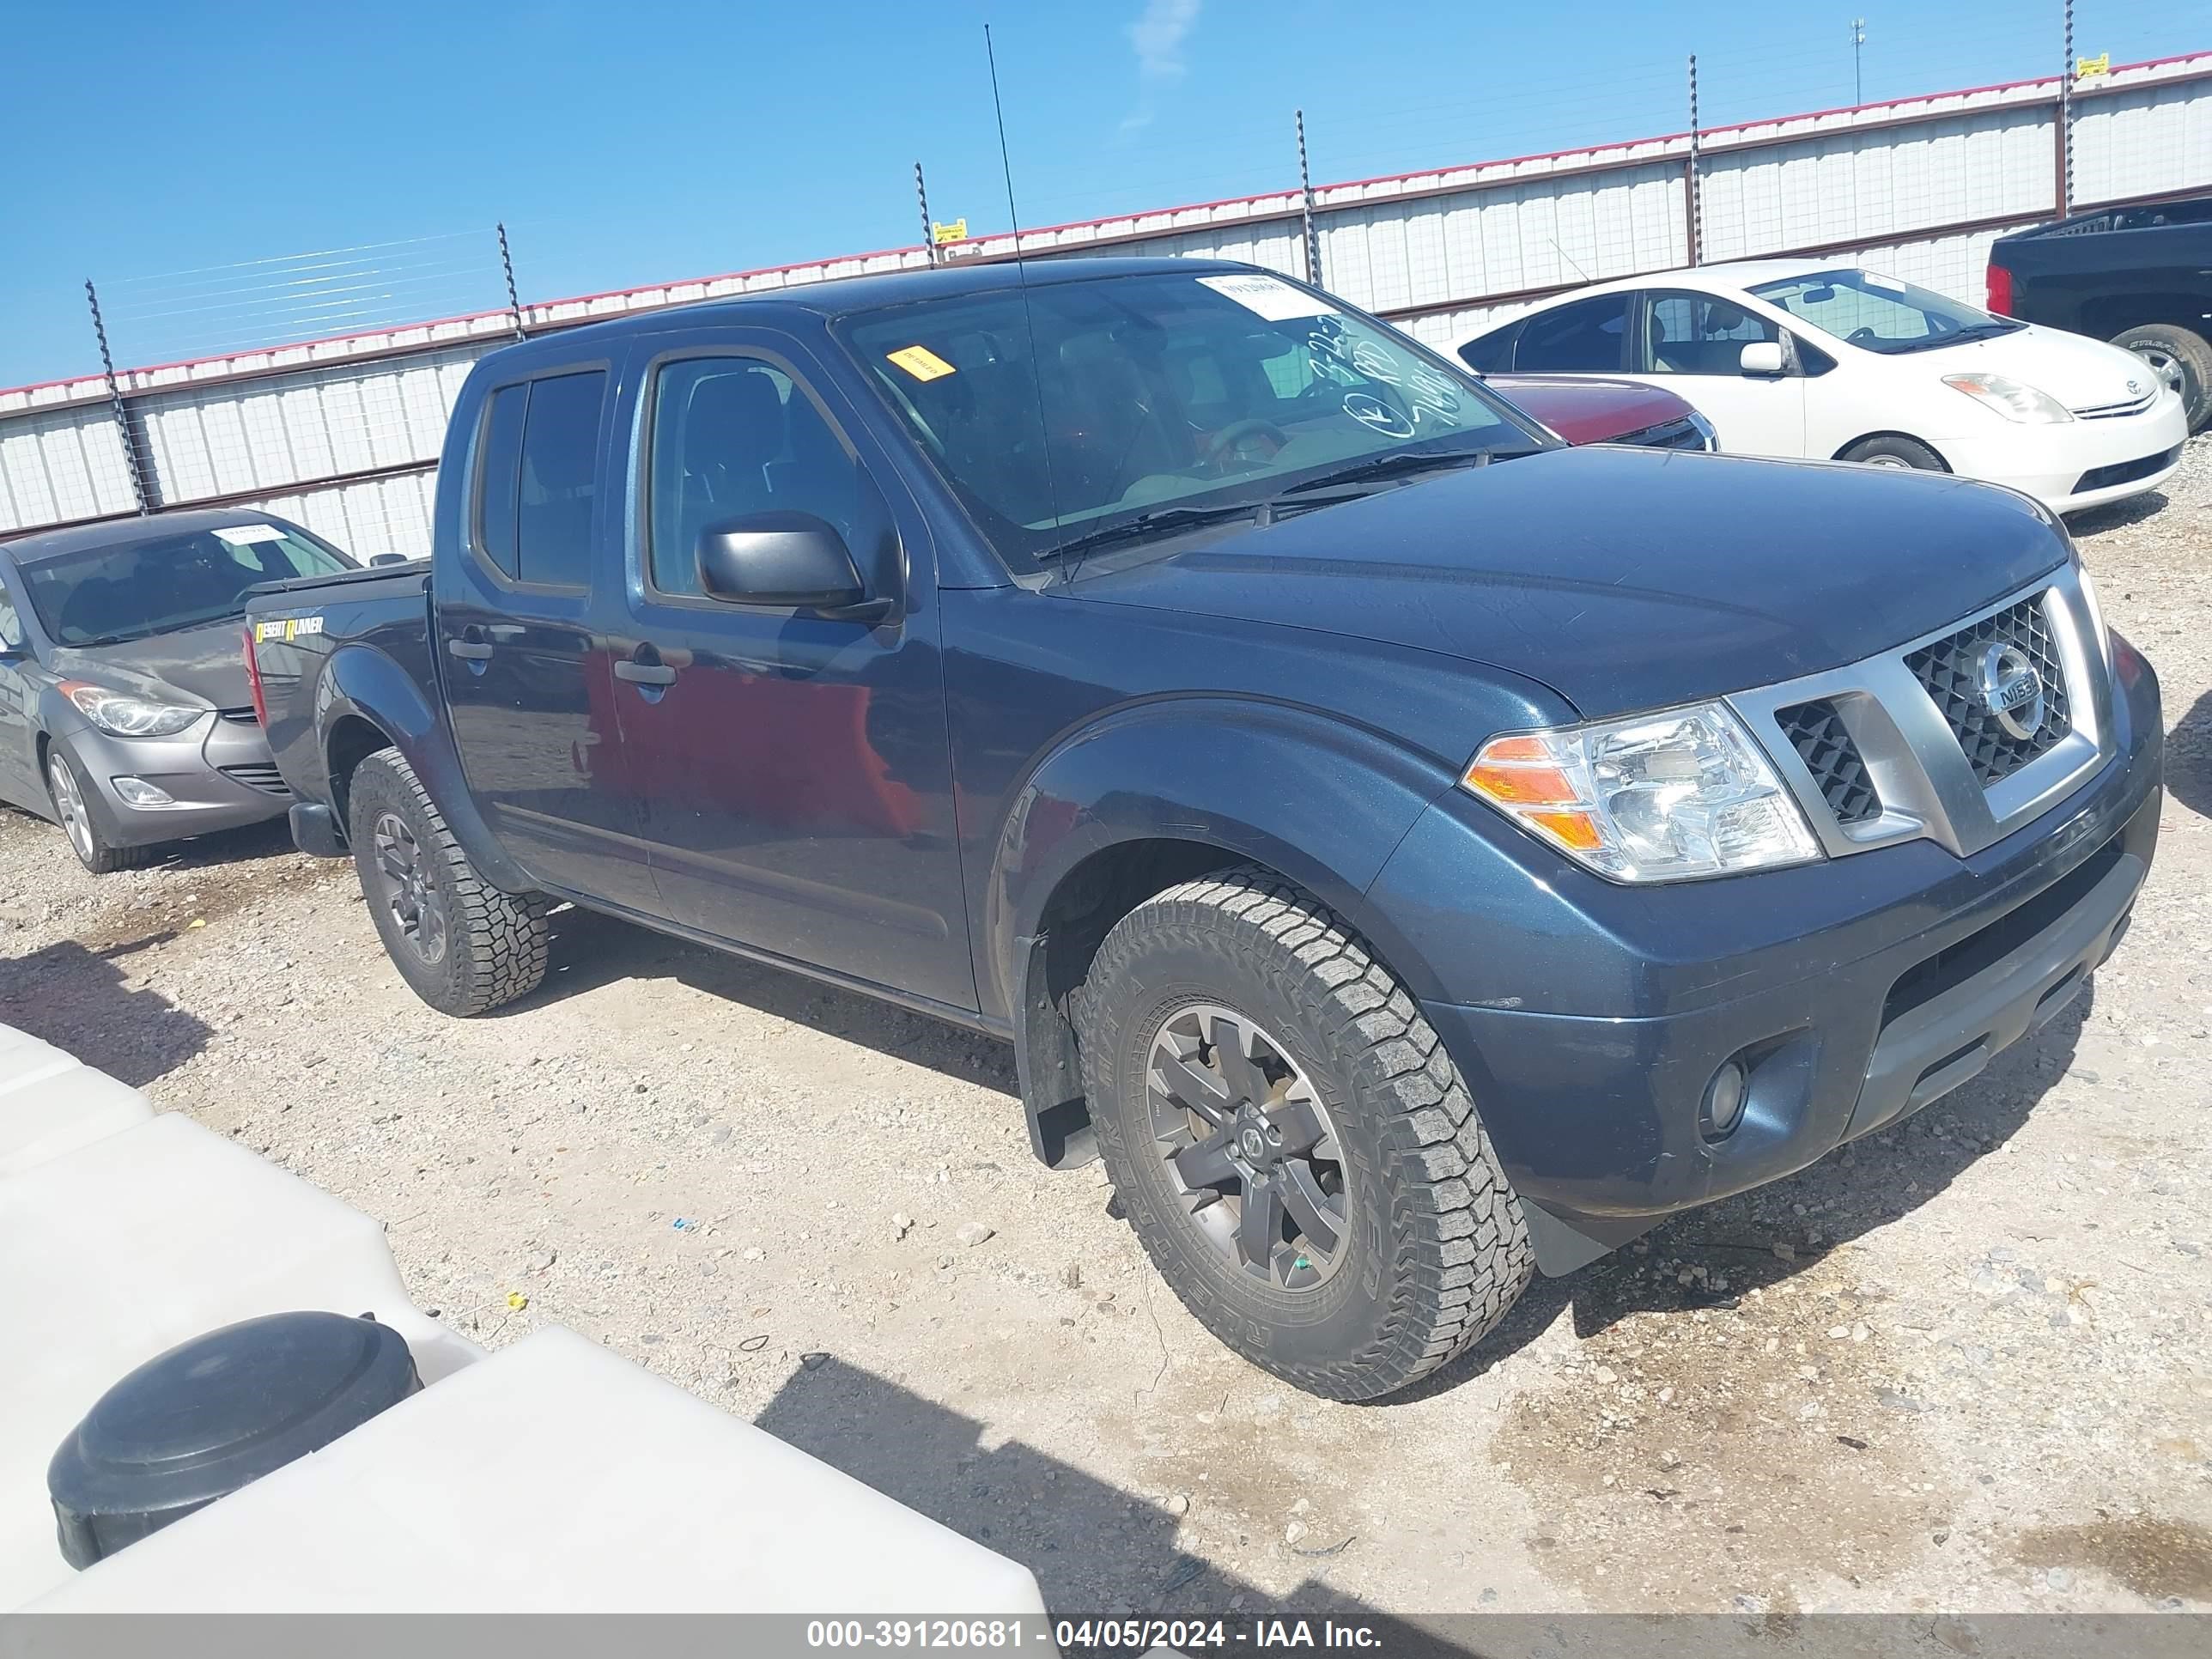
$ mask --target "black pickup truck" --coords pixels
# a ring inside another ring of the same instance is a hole
[[[2212,424],[2212,195],[2195,198],[2093,211],[2000,238],[1992,245],[1986,268],[1987,308],[1995,313],[2090,336],[2136,352],[2183,397],[2192,432]]]
[[[2153,672],[2104,622],[2063,526],[2030,498],[1940,475],[1563,445],[1451,363],[1323,294],[1231,264],[1088,259],[877,276],[629,319],[522,342],[484,358],[460,392],[440,473],[430,562],[268,590],[248,613],[258,696],[303,848],[352,856],[392,961],[433,1006],[469,1015],[535,990],[546,969],[548,906],[562,899],[866,992],[1012,1041],[1035,1150],[1056,1167],[1103,1154],[1124,1209],[1169,1283],[1224,1341],[1303,1389],[1353,1399],[1403,1388],[1490,1329],[1536,1269],[1568,1272],[1676,1212],[1784,1176],[1954,1089],[2066,1004],[2117,943],[2154,854],[2162,735]]]

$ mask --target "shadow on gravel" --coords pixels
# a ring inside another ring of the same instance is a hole
[[[1311,1648],[1320,1648],[1319,1620],[1367,1626],[1385,1655],[1457,1655],[1472,1650],[1310,1578],[1280,1601],[1176,1547],[1180,1520],[1161,1504],[1121,1490],[1019,1440],[985,1447],[981,1423],[933,1402],[884,1377],[828,1355],[816,1366],[795,1370],[757,1420],[758,1426],[959,1534],[1019,1562],[1035,1575],[1053,1618],[1079,1620],[1114,1614],[1231,1620],[1233,1630],[1263,1614],[1316,1621]],[[1231,1633],[1223,1644],[1231,1651],[1252,1645]],[[1097,1650],[1134,1651],[1123,1644],[1103,1644]]]
[[[2212,817],[2212,691],[2206,692],[2172,726],[2167,733],[2165,764],[2166,784],[2173,799],[2203,817]]]
[[[2127,527],[2155,515],[2168,505],[2168,498],[2161,490],[2154,490],[2122,501],[2067,515],[2063,520],[2071,535],[2096,534]]]
[[[822,984],[797,973],[769,967],[574,907],[553,916],[550,970],[544,989],[486,1018],[544,1006],[621,979],[670,979],[705,993],[933,1070],[961,1081],[1012,1096],[1018,1091],[1012,1046],[869,997]]]
[[[280,817],[265,823],[221,832],[170,845],[155,862],[155,867],[186,872],[202,869],[224,867],[295,855],[296,850],[286,819]]]
[[[1446,1391],[1519,1352],[1571,1309],[1577,1338],[1595,1337],[1630,1315],[1735,1306],[1744,1295],[1808,1269],[1833,1251],[1936,1199],[1966,1169],[2012,1138],[2051,1086],[2068,1072],[2095,995],[2094,983],[2044,1030],[2000,1054],[1983,1074],[1906,1120],[1838,1150],[1793,1176],[1681,1214],[1624,1249],[1560,1279],[1539,1278],[1491,1335],[1413,1390],[1381,1403],[1387,1406]]]
[[[56,943],[24,956],[0,960],[0,1022],[16,1026],[131,1085],[142,1087],[176,1068],[204,1048],[211,1029],[153,990],[127,990],[114,959],[168,940],[174,933],[160,933],[103,949],[91,949],[76,940]]]

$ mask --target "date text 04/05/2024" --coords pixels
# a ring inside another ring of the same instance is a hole
[[[1378,1650],[1382,1644],[1377,1633],[1367,1626],[1294,1618],[1262,1617],[1241,1620],[1132,1618],[1058,1620],[1047,1631],[1040,1620],[816,1620],[806,1625],[805,1644],[811,1649],[994,1650],[1052,1647],[1075,1651],[1112,1650],[1139,1654],[1163,1648],[1186,1652],[1249,1649],[1286,1650],[1332,1649]]]

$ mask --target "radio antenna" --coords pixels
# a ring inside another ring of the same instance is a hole
[[[1048,495],[1054,532],[1061,527],[1051,461],[1051,444],[1042,390],[1042,378],[1035,327],[1029,296],[1020,229],[990,26],[987,22],[983,30],[1013,240],[1013,260],[1031,364],[1033,392],[1036,403]],[[1063,580],[1072,580],[1072,573],[1065,573]]]

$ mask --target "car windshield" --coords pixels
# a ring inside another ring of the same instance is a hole
[[[30,601],[48,635],[62,646],[86,646],[145,637],[242,616],[246,592],[259,582],[328,574],[350,568],[349,562],[325,544],[276,526],[250,523],[108,547],[92,547],[25,563],[21,571]]]
[[[927,301],[854,315],[839,334],[985,532],[1016,570],[1042,564],[1079,540],[1088,546],[1126,526],[1132,539],[1177,531],[1284,497],[1303,507],[1326,502],[1313,489],[1338,475],[1375,489],[1425,469],[1551,447],[1554,441],[1426,349],[1293,283],[1257,272],[1165,272],[1035,284],[1016,289]]]
[[[1840,269],[1753,285],[1747,291],[1813,327],[1845,343],[1885,355],[1898,355],[1997,337],[2023,325],[1883,275],[1856,269]]]

